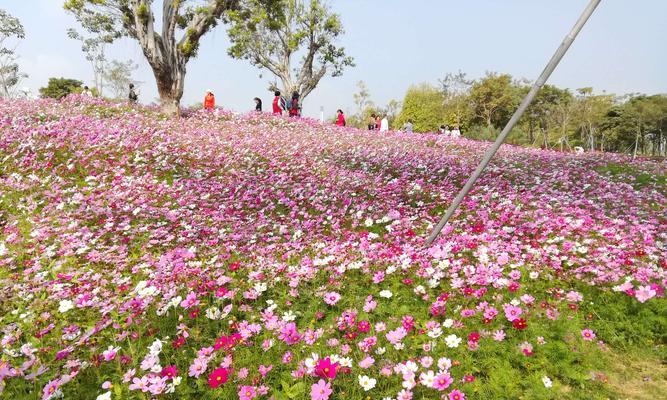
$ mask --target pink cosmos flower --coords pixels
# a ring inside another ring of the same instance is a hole
[[[179,305],[185,309],[188,309],[199,305],[201,303],[200,302],[197,298],[196,294],[194,292],[190,292],[186,297]]]
[[[449,393],[449,400],[465,400],[466,398],[465,394],[462,392],[458,390],[453,390],[453,391]]]
[[[332,392],[331,384],[323,379],[320,379],[319,381],[311,386],[311,400],[328,400]]]
[[[433,383],[433,388],[439,390],[439,391],[443,391],[450,386],[453,381],[450,374],[448,373],[443,373],[438,375],[437,375]]]
[[[368,356],[359,362],[359,367],[363,369],[367,369],[371,367],[375,362],[375,360],[373,357],[369,356]]]
[[[635,295],[636,299],[640,302],[643,303],[652,298],[656,296],[657,292],[650,286],[646,285],[647,286],[641,286],[636,290]]]
[[[255,398],[258,394],[254,386],[241,386],[239,389],[238,393],[240,400],[251,400]]]
[[[42,400],[46,400],[51,398],[56,392],[59,389],[60,385],[60,381],[59,379],[55,379],[48,382],[43,389]]]
[[[504,308],[505,315],[506,317],[509,321],[513,321],[519,318],[523,311],[520,307],[518,307],[511,305],[505,305]]]
[[[339,293],[335,292],[329,292],[324,295],[324,302],[329,305],[333,306],[334,305],[341,299],[341,295]]]
[[[581,331],[581,335],[584,340],[588,341],[592,341],[596,338],[596,334],[592,330],[588,329],[585,329]]]

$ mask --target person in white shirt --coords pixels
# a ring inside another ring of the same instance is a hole
[[[82,94],[88,96],[92,97],[93,95],[92,91],[90,90],[88,86],[84,86],[84,88]]]
[[[457,138],[461,136],[461,134],[458,126],[455,126],[451,133],[450,132],[451,137]]]
[[[387,116],[385,115],[381,121],[380,130],[380,132],[385,132],[389,130],[389,124]]]

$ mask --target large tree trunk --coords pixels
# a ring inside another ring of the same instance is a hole
[[[166,68],[160,69],[152,68],[156,79],[162,112],[171,115],[179,115],[180,111],[180,101],[182,97],[184,89],[184,84],[186,69],[185,63],[172,62],[174,63]]]

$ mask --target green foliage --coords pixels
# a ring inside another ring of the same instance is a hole
[[[79,81],[79,80],[63,78],[60,78],[50,78],[47,86],[39,89],[41,97],[46,98],[51,98],[60,99],[72,93],[80,93],[83,82]]]
[[[520,101],[521,87],[513,81],[511,75],[505,74],[487,73],[485,77],[473,83],[470,91],[469,98],[473,113],[473,123],[485,124],[488,127],[505,125],[511,116]]]
[[[403,107],[394,125],[397,127],[403,126],[408,120],[412,120],[415,132],[434,132],[438,130],[440,125],[444,123],[445,111],[443,105],[444,98],[441,92],[432,85],[426,83],[416,86],[411,86],[408,90],[403,101]]]
[[[340,76],[347,67],[354,66],[353,59],[347,55],[344,48],[337,45],[337,40],[344,32],[339,16],[331,12],[322,0],[312,0],[307,2],[295,0],[248,0],[243,8],[230,13],[231,24],[228,31],[231,44],[227,53],[234,58],[247,60],[260,69],[266,69],[282,81],[284,93],[299,92],[303,100],[314,88],[325,75]],[[292,64],[297,55],[302,56],[296,69]]]

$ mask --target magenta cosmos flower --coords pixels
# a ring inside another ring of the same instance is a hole
[[[211,388],[216,388],[221,385],[227,382],[229,374],[228,370],[224,368],[217,368],[209,375],[208,379],[208,383]]]
[[[337,374],[337,367],[340,365],[337,363],[332,363],[329,357],[319,360],[315,368],[315,374],[321,378],[330,379],[334,379]]]
[[[332,389],[330,383],[325,381],[324,379],[320,379],[319,381],[311,386],[311,400],[328,400],[330,395],[332,394]]]

